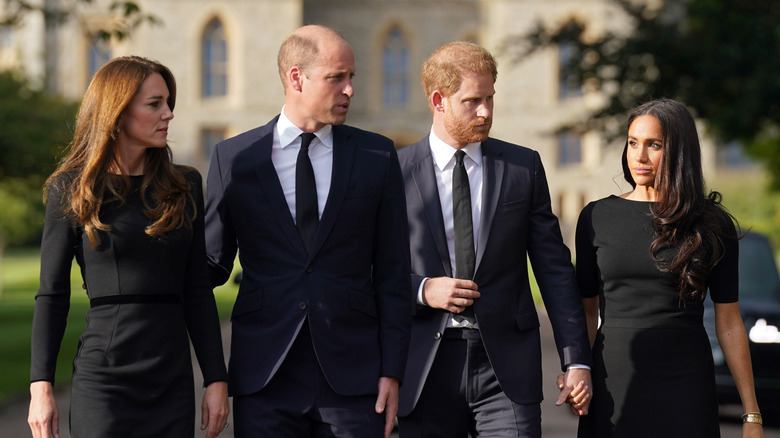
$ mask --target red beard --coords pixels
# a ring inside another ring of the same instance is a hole
[[[483,141],[487,139],[492,123],[492,118],[479,118],[466,125],[453,118],[444,116],[444,125],[447,131],[454,140],[463,145]]]

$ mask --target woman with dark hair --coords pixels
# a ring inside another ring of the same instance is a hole
[[[622,158],[624,176],[634,190],[589,203],[579,217],[576,236],[576,269],[594,352],[593,397],[588,415],[580,418],[578,437],[654,437],[719,437],[718,410],[712,355],[703,323],[703,301],[708,292],[714,303],[717,335],[745,407],[743,437],[763,437],[763,433],[754,388],[747,338],[738,307],[738,236],[732,217],[722,208],[718,192],[705,193],[699,140],[693,118],[684,106],[672,100],[664,99],[644,103],[632,112],[628,121],[628,136]]]
[[[208,429],[206,437],[215,437],[223,430],[228,413],[227,382],[218,317],[206,267],[202,181],[197,170],[172,164],[167,132],[175,102],[176,86],[172,73],[163,65],[140,57],[121,57],[110,61],[96,73],[84,96],[69,151],[46,183],[46,216],[41,248],[41,271],[33,321],[29,424],[35,438],[59,436],[58,411],[52,392],[57,354],[65,330],[70,298],[70,274],[73,257],[78,262],[90,304],[86,325],[74,363],[71,390],[70,428],[72,437],[192,437],[194,433],[194,388],[188,336],[192,341],[207,386],[203,401],[201,429]]]

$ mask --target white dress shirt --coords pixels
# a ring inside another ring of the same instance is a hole
[[[434,166],[434,172],[441,204],[441,209],[450,260],[451,272],[455,273],[454,223],[452,193],[452,182],[455,159],[454,155],[457,150],[437,137],[431,129],[429,140]],[[464,164],[468,176],[471,195],[471,201],[475,254],[479,245],[478,239],[482,207],[482,192],[483,180],[481,142],[467,144],[462,150],[467,154],[464,158]],[[478,328],[478,324],[473,324],[467,321],[456,321],[450,317],[446,327],[459,327]],[[422,297],[422,292],[425,281],[424,279],[418,290],[418,304],[424,304]]]
[[[295,183],[297,156],[300,150],[302,130],[296,126],[286,117],[283,107],[274,130],[271,158],[294,222],[296,215]],[[331,125],[327,125],[314,133],[316,137],[309,146],[309,155],[314,173],[317,190],[318,216],[321,218],[328,197],[332,174],[333,152],[333,137]]]

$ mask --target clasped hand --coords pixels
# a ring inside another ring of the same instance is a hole
[[[470,280],[458,279],[447,277],[428,278],[424,284],[422,294],[423,302],[430,307],[442,309],[454,313],[459,313],[463,312],[465,308],[472,305],[475,299],[480,297],[477,284]]]
[[[557,378],[557,386],[561,391],[556,402],[556,406],[560,406],[564,403],[568,403],[572,412],[576,415],[580,416],[587,415],[590,402],[592,398],[592,390],[590,370],[583,368],[571,368],[564,374],[560,374]]]

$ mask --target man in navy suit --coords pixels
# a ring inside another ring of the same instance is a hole
[[[295,30],[281,45],[278,61],[286,99],[280,114],[269,123],[216,145],[208,176],[206,223],[208,255],[215,286],[228,280],[237,251],[244,272],[232,314],[232,343],[229,369],[236,437],[376,437],[389,436],[397,408],[398,387],[405,367],[410,331],[409,246],[403,186],[396,152],[390,139],[343,125],[353,93],[354,57],[349,44],[333,29],[311,25]]]
[[[421,79],[433,117],[432,131],[424,139],[399,151],[406,192],[412,267],[411,284],[416,298],[409,355],[399,407],[400,434],[402,438],[432,437],[453,438],[472,436],[540,437],[541,429],[542,380],[539,321],[529,285],[527,262],[529,257],[553,328],[565,378],[557,403],[569,402],[575,414],[586,414],[591,394],[589,369],[591,358],[585,321],[568,250],[561,237],[558,221],[551,211],[549,191],[538,152],[488,137],[492,121],[494,86],[497,74],[495,59],[484,49],[471,43],[451,43],[436,50],[423,65]]]

